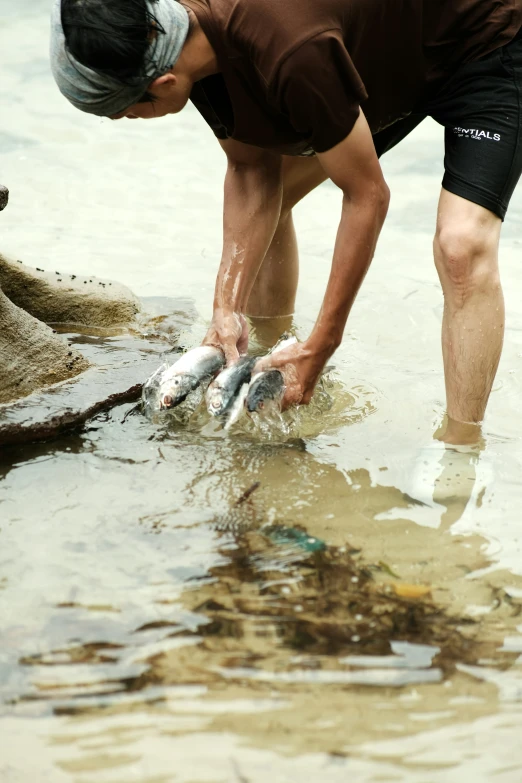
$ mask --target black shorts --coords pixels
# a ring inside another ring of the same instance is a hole
[[[512,42],[477,61],[463,65],[449,78],[442,89],[407,117],[374,136],[374,143],[379,157],[404,139],[425,117],[430,116],[445,128],[445,171],[442,186],[448,191],[486,208],[504,220],[510,200],[522,172],[522,34],[519,34]]]

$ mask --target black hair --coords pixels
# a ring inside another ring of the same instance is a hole
[[[61,0],[61,16],[67,49],[79,62],[88,67],[111,75],[123,82],[134,77],[144,76],[148,46],[154,35],[164,35],[165,31],[153,14],[149,11],[145,0]],[[152,96],[146,93],[144,100],[150,100]]]

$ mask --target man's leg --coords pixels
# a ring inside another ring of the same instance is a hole
[[[449,425],[443,439],[452,444],[471,440],[470,433],[458,432],[454,422],[478,423],[482,420],[500,357],[504,330],[504,307],[498,269],[498,248],[501,226],[522,169],[522,38],[517,36],[511,43],[492,52],[480,59],[463,65],[451,76],[425,109],[437,122],[445,127],[445,169],[435,242],[435,258],[445,297],[443,345]]]
[[[254,317],[277,317],[293,315],[299,273],[298,250],[292,216],[292,207],[326,179],[316,157],[285,157],[283,164],[284,187],[282,211],[278,227],[259,273],[248,303],[247,314]],[[379,157],[399,143],[421,123],[426,115],[413,114],[374,136],[374,144]]]
[[[505,317],[503,296],[498,269],[498,246],[502,222],[499,217],[482,207],[443,189],[440,198],[434,249],[434,258],[444,294],[444,312],[442,332],[442,343],[449,423],[443,439],[449,443],[459,443],[475,439],[483,418],[502,350]]]
[[[247,309],[247,314],[254,317],[274,318],[293,314],[299,273],[298,250],[292,215],[292,208],[313,189],[323,182],[326,178],[316,158],[312,157],[293,158],[285,157],[283,165],[283,200],[280,221],[251,293]]]

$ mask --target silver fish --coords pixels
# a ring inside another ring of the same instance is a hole
[[[208,412],[214,416],[219,416],[224,414],[230,410],[237,396],[243,385],[250,383],[253,368],[257,360],[255,357],[250,357],[246,356],[239,359],[236,363],[222,371],[214,380],[210,385],[207,391],[206,398]]]
[[[224,428],[227,432],[241,417],[245,411],[245,402],[248,392],[249,384],[245,383],[240,389],[233,402],[228,412]]]
[[[246,407],[249,412],[253,412],[261,410],[265,407],[266,402],[270,401],[281,402],[284,394],[284,379],[282,373],[278,370],[267,370],[256,375],[253,379],[249,387],[245,403]]]
[[[201,383],[214,377],[225,364],[225,358],[223,353],[220,349],[210,346],[202,346],[189,351],[163,373],[159,382],[159,393],[160,409],[166,409],[173,408],[185,400],[190,392],[197,388]]]
[[[272,401],[281,402],[284,392],[284,381],[282,373],[278,370],[269,370],[257,374],[252,380],[246,397],[245,406],[249,412],[259,411],[263,409],[266,401]],[[298,342],[296,337],[284,333],[268,354],[272,355]]]
[[[273,347],[270,351],[270,355],[285,349],[291,345],[298,343],[296,336],[290,336],[287,334],[283,334],[276,344]]]

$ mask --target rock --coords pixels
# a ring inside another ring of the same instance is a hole
[[[0,185],[0,211],[2,211],[7,205],[9,197],[9,191],[5,186],[1,185]]]
[[[0,254],[0,287],[8,298],[16,305],[47,324],[54,323],[80,324],[99,327],[110,327],[132,323],[140,309],[139,300],[128,288],[116,282],[88,276],[61,273],[53,268],[47,271],[31,268],[21,262],[6,258]]]
[[[143,384],[161,362],[159,355],[134,352],[133,361],[111,367],[109,371],[104,368],[94,366],[75,379],[34,394],[11,405],[0,405],[0,448],[20,444],[52,439],[77,428],[102,411],[108,410],[117,405],[135,400],[140,397]]]
[[[76,429],[93,417],[120,404],[138,399],[145,381],[165,362],[170,364],[177,359],[180,348],[177,344],[177,336],[194,322],[196,315],[192,303],[187,299],[145,299],[140,317],[141,329],[134,331],[124,329],[118,335],[114,329],[97,329],[90,336],[87,329],[68,331],[66,347],[74,354],[79,346],[89,365],[86,371],[73,378],[36,391],[25,398],[9,404],[0,404],[0,452],[3,447],[52,439]],[[171,313],[161,316],[161,326],[167,329],[166,333],[155,333],[159,318],[156,312]],[[44,327],[57,341],[61,339]],[[0,386],[2,382],[2,367],[0,363]]]
[[[66,340],[53,332],[53,330],[17,306],[0,290],[0,403],[5,403],[29,395],[35,390],[74,377],[88,368],[91,364],[83,355],[69,345]]]

